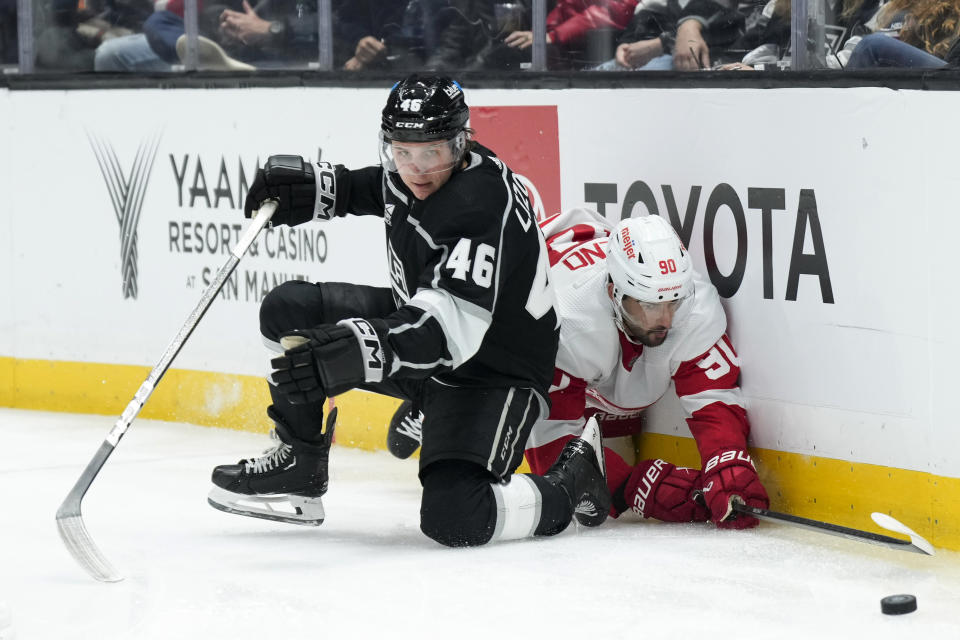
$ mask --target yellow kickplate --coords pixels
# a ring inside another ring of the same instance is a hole
[[[895,468],[761,449],[751,450],[774,510],[880,533],[888,533],[873,524],[869,513],[879,511],[892,515],[940,548],[960,550],[960,479]],[[49,411],[120,415],[151,369],[147,367],[19,359],[0,356],[0,406]],[[260,377],[174,369],[166,374],[140,414],[146,418],[266,433],[272,427],[264,411],[270,401],[266,382]],[[400,401],[389,397],[353,390],[334,399],[341,409],[337,432],[337,444],[369,450],[385,450],[387,426]],[[700,468],[700,459],[693,439],[656,434],[644,434],[634,440],[639,459],[661,458],[676,464]],[[530,471],[525,462],[518,471]]]

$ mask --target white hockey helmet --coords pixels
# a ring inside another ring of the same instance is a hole
[[[607,243],[607,269],[614,286],[614,303],[619,316],[623,297],[628,296],[646,304],[682,301],[694,293],[693,267],[687,251],[672,227],[666,220],[656,214],[622,220],[614,229]]]

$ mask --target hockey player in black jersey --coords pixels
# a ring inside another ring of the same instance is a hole
[[[319,524],[324,518],[321,497],[327,490],[327,467],[336,409],[324,420],[325,399],[356,387],[409,400],[424,413],[419,476],[422,484],[421,530],[432,539],[449,546],[477,546],[493,540],[556,534],[574,518],[587,527],[602,524],[610,507],[599,433],[595,423],[563,450],[556,463],[543,476],[516,474],[530,429],[539,416],[546,416],[559,330],[546,250],[525,189],[509,168],[490,151],[470,139],[469,112],[460,86],[449,78],[412,75],[393,86],[382,114],[380,137],[381,165],[354,170],[322,162],[310,165],[297,156],[271,156],[249,189],[244,209],[248,218],[268,198],[279,202],[271,223],[292,225],[350,214],[384,218],[391,289],[340,283],[286,282],[267,294],[260,309],[261,334],[284,355],[273,359],[268,414],[275,424],[275,447],[259,457],[215,468],[209,502],[216,508],[235,513],[305,524]]]

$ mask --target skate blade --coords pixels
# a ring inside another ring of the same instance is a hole
[[[324,520],[325,515],[321,497],[311,498],[289,494],[262,496],[250,496],[230,492],[215,486],[207,497],[208,504],[217,510],[238,515],[307,526],[319,526]]]
[[[606,521],[610,507],[610,496],[597,496],[592,498],[584,496],[575,508],[574,513],[576,519],[579,524],[586,527],[598,527]],[[600,426],[595,417],[591,416],[588,420],[584,430],[580,437],[593,447],[597,465],[604,482],[604,492],[606,492],[606,484],[607,472],[603,439]]]
[[[593,447],[596,457],[599,469],[605,479],[607,475],[604,446],[601,429],[599,424],[595,417],[591,416],[587,423],[583,433],[580,437],[587,442]]]

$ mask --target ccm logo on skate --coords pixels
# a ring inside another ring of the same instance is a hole
[[[751,467],[755,467],[749,454],[741,450],[730,450],[714,456],[708,460],[704,468],[704,473],[708,472],[713,468],[719,464],[737,460],[748,463]]]
[[[652,491],[654,485],[662,473],[663,467],[666,463],[663,459],[656,459],[645,473],[634,497],[634,502],[631,510],[639,516],[644,516],[646,505],[646,501]]]

